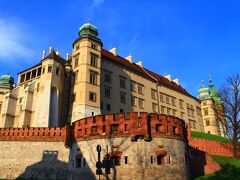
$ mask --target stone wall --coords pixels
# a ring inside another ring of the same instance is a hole
[[[0,179],[10,179],[21,178],[25,179],[29,178],[48,179],[67,179],[68,173],[68,165],[69,149],[65,148],[64,142],[35,142],[23,141],[0,141]]]
[[[110,156],[114,156],[119,157],[120,165],[114,165],[111,169],[110,179],[126,180],[131,179],[141,180],[164,179],[177,179],[181,180],[188,179],[187,163],[185,160],[186,145],[184,141],[168,138],[154,138],[149,142],[140,138],[136,141],[132,141],[130,137],[118,137],[114,138],[106,138],[81,141],[73,144],[70,155],[70,179],[78,179],[78,177],[83,177],[80,179],[97,179],[96,172],[96,163],[98,159],[98,154],[95,147],[99,144],[102,148],[101,155],[102,160],[107,153],[105,148],[108,144],[108,152]],[[103,168],[103,175],[101,175],[101,179],[106,179],[105,171]],[[163,158],[159,164],[157,156],[162,156]],[[80,161],[80,164],[76,161]]]

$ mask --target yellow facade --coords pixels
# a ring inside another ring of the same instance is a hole
[[[187,91],[182,88],[177,79],[172,80],[170,75],[163,77],[145,69],[142,62],[134,63],[132,56],[124,58],[117,55],[117,49],[114,48],[109,51],[103,49],[101,40],[97,38],[98,33],[96,27],[88,23],[81,27],[79,34],[79,38],[74,41],[72,55],[67,55],[66,59],[62,58],[60,54],[51,49],[46,57],[44,52],[43,60],[31,68],[23,71],[19,73],[18,83],[16,87],[10,91],[0,94],[1,113],[0,122],[0,127],[51,127],[62,126],[67,123],[70,123],[82,118],[102,114],[137,112],[148,112],[165,114],[178,117],[190,124],[193,131],[207,132],[205,121],[203,121],[202,113],[205,106],[200,100],[190,95]],[[211,132],[216,135],[217,130]]]

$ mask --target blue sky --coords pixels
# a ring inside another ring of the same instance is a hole
[[[208,76],[210,73],[217,88],[219,88],[224,82],[227,77],[235,73],[239,73],[240,63],[240,48],[239,44],[240,40],[240,2],[231,0],[190,0],[140,0],[81,0],[77,1],[65,0],[10,0],[0,0],[0,74],[10,73],[17,79],[17,73],[39,62],[41,59],[42,50],[47,50],[51,46],[60,51],[65,58],[66,53],[72,51],[72,43],[77,37],[78,30],[81,25],[88,21],[97,26],[99,31],[99,35],[103,42],[103,47],[108,50],[115,46],[118,50],[118,55],[125,57],[132,53],[135,62],[142,60],[145,67],[162,75],[172,74],[172,78],[179,78],[180,84],[192,94],[196,96],[202,80],[208,81]]]

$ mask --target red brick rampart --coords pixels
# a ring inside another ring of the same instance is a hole
[[[230,157],[233,156],[233,148],[232,144],[228,143],[225,143],[213,141],[205,139],[193,138],[191,138],[189,142],[190,146],[194,147],[192,148],[198,149],[202,151],[207,152],[209,154],[222,156],[226,156]]]
[[[72,125],[72,133],[70,138],[77,141],[82,140],[97,138],[118,137],[127,136],[131,136],[133,141],[140,137],[150,141],[152,137],[160,137],[175,138],[183,140],[186,140],[186,130],[184,121],[176,117],[163,115],[133,112],[128,114],[127,118],[125,118],[124,114],[118,114],[102,115],[91,117],[86,118],[76,121]]]
[[[52,141],[66,141],[66,127],[62,128],[56,127],[58,128],[0,128],[0,141],[47,141],[45,142]]]

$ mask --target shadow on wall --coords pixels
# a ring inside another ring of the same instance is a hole
[[[68,171],[68,164],[59,160],[58,159],[58,151],[53,151],[45,150],[43,153],[42,159],[41,161],[31,165],[27,167],[26,168],[23,174],[18,177],[17,179],[67,179]]]
[[[221,170],[221,166],[205,152],[200,150],[196,149],[190,147],[189,149],[190,155],[190,166],[191,178],[193,178],[197,177],[214,173],[220,170]]]

